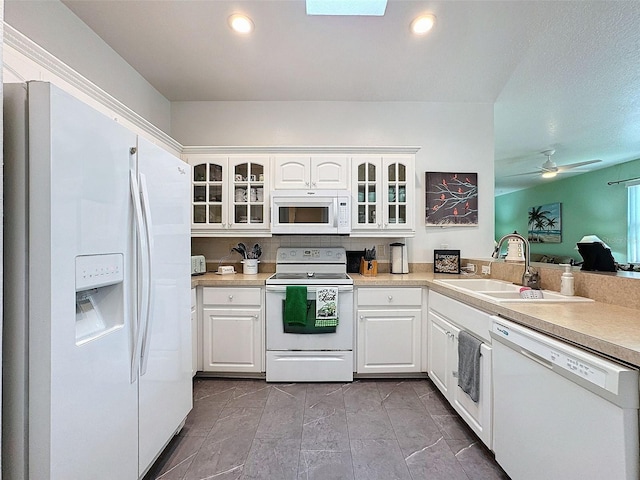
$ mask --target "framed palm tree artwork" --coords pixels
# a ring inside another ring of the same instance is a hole
[[[532,243],[562,243],[562,237],[561,208],[561,203],[552,203],[543,205],[531,207],[528,212],[528,240]]]

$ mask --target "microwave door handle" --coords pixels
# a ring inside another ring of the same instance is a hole
[[[334,222],[334,223],[333,227],[337,229],[338,227],[339,208],[338,207],[338,198],[334,198],[333,201]]]

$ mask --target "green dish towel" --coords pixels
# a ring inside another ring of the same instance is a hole
[[[307,300],[307,308],[306,325],[289,325],[284,321],[286,306],[286,301],[282,299],[282,313],[283,329],[284,333],[301,334],[317,334],[336,333],[336,327],[319,327],[315,326],[315,300]]]
[[[284,315],[284,323],[287,325],[299,325],[306,326],[307,322],[307,286],[286,286],[286,299]]]

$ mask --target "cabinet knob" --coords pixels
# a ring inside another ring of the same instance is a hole
[[[254,317],[253,318],[257,320],[259,317],[259,316],[260,315],[256,314],[252,316]]]
[[[362,315],[359,316],[360,321],[363,321],[364,320],[364,316]]]
[[[392,295],[388,295],[388,300],[391,302],[393,300],[393,296]]]
[[[233,296],[231,293],[228,297],[231,302],[233,300]]]

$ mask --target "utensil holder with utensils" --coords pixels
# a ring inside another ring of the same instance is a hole
[[[366,260],[362,256],[360,266],[360,274],[364,276],[377,276],[378,264],[377,260]]]

